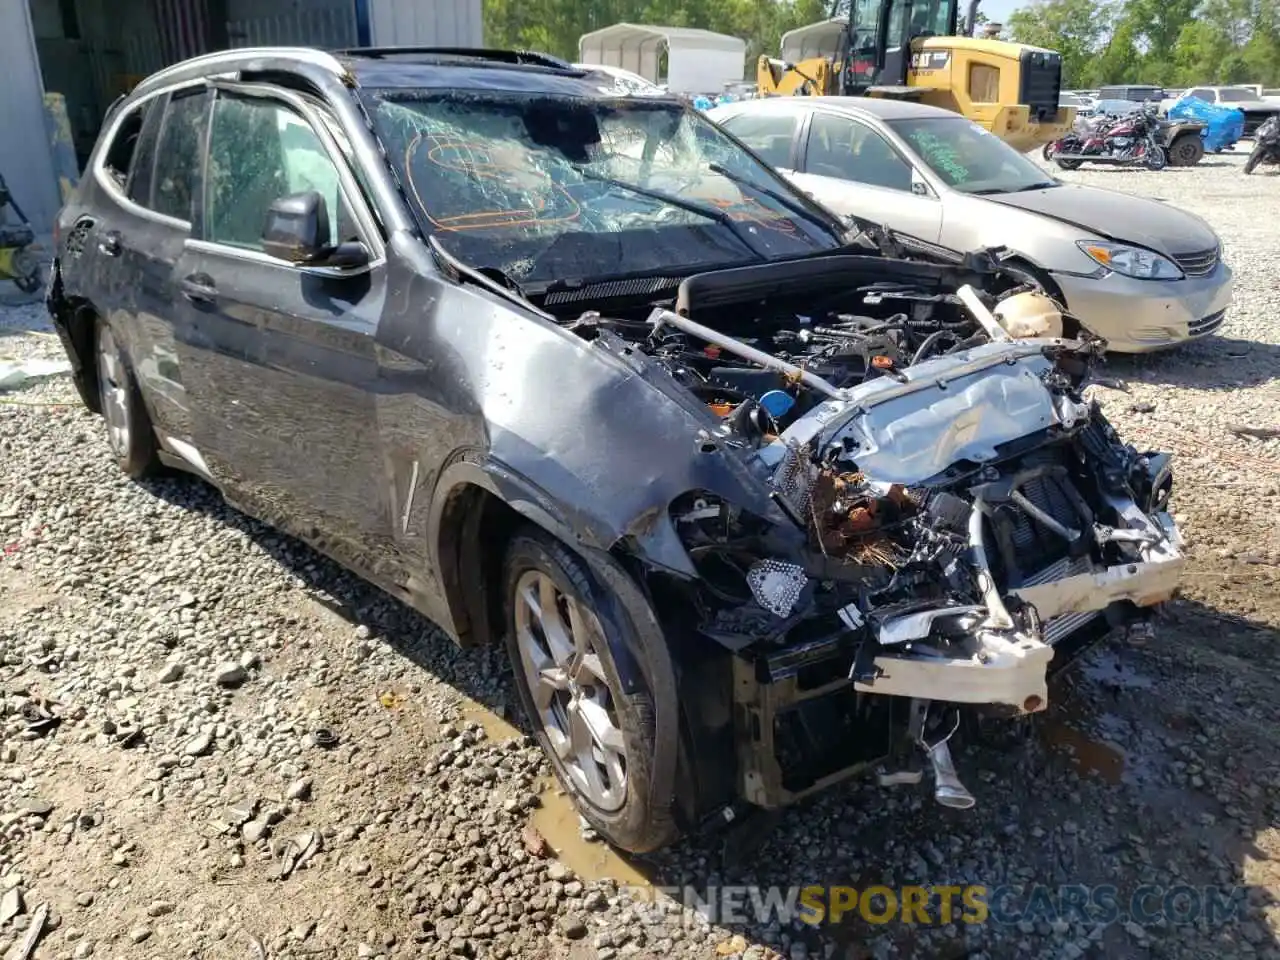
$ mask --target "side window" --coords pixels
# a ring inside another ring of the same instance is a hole
[[[262,250],[261,240],[268,209],[275,201],[301,192],[318,191],[325,199],[330,222],[330,239],[335,242],[356,237],[355,222],[341,192],[338,169],[310,125],[286,105],[267,100],[220,96],[214,106],[204,211],[205,240],[245,249]]]
[[[1196,89],[1189,92],[1187,95],[1200,100],[1210,102],[1214,102],[1213,92],[1205,89]]]
[[[799,119],[798,116],[779,113],[758,113],[754,114],[743,114],[727,119],[721,125],[745,144],[766,163],[775,167],[791,167],[792,144]]]
[[[199,191],[202,147],[209,96],[206,90],[175,95],[170,100],[158,139],[151,208],[157,212],[185,221],[193,221],[193,203]]]
[[[127,194],[132,201],[143,207],[152,207],[152,188],[158,138],[164,113],[164,99],[160,98],[149,102],[144,108],[145,116],[137,142],[127,189]]]
[[[123,190],[128,181],[137,153],[137,147],[144,124],[145,104],[133,108],[124,116],[103,159],[103,168],[110,178]]]
[[[806,161],[806,172],[906,192],[911,190],[911,167],[884,138],[869,128],[846,118],[824,113],[815,113],[810,129]]]

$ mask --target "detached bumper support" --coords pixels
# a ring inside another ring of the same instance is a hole
[[[967,656],[956,656],[922,642],[914,650],[877,655],[874,662],[879,674],[872,681],[855,680],[855,689],[864,692],[963,703],[1009,705],[1023,712],[1034,712],[1047,706],[1046,670],[1054,654],[1052,645],[1020,631],[979,630]],[[1171,598],[1177,589],[1186,558],[1167,545],[1157,559],[1103,568],[1038,585],[1014,589],[1009,593],[1034,607],[1043,623],[1062,616],[1102,611],[1114,603],[1126,600],[1144,608]]]

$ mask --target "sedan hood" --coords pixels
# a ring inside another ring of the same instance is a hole
[[[1141,245],[1169,257],[1202,252],[1215,248],[1219,241],[1209,225],[1198,217],[1159,201],[1099,188],[1068,184],[1040,190],[983,197],[988,200],[1046,216],[1114,241]]]

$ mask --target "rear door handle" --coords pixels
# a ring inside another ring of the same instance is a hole
[[[183,296],[191,302],[200,303],[212,303],[218,294],[211,278],[204,274],[192,274],[183,279],[180,285]]]
[[[112,230],[104,233],[100,238],[98,242],[98,248],[101,253],[107,256],[116,257],[120,255],[122,251],[122,239],[121,234],[117,231]]]

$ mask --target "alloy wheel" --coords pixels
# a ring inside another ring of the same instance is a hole
[[[541,725],[551,747],[573,784],[594,805],[607,813],[621,809],[626,799],[626,748],[605,671],[595,645],[603,640],[598,619],[575,598],[562,591],[550,576],[538,570],[528,570],[516,581],[514,610],[516,640],[522,668]]]
[[[109,444],[114,454],[121,459],[127,456],[130,444],[130,401],[129,384],[123,359],[110,328],[103,322],[98,328],[97,345],[97,364],[99,391],[101,409],[107,428]]]

